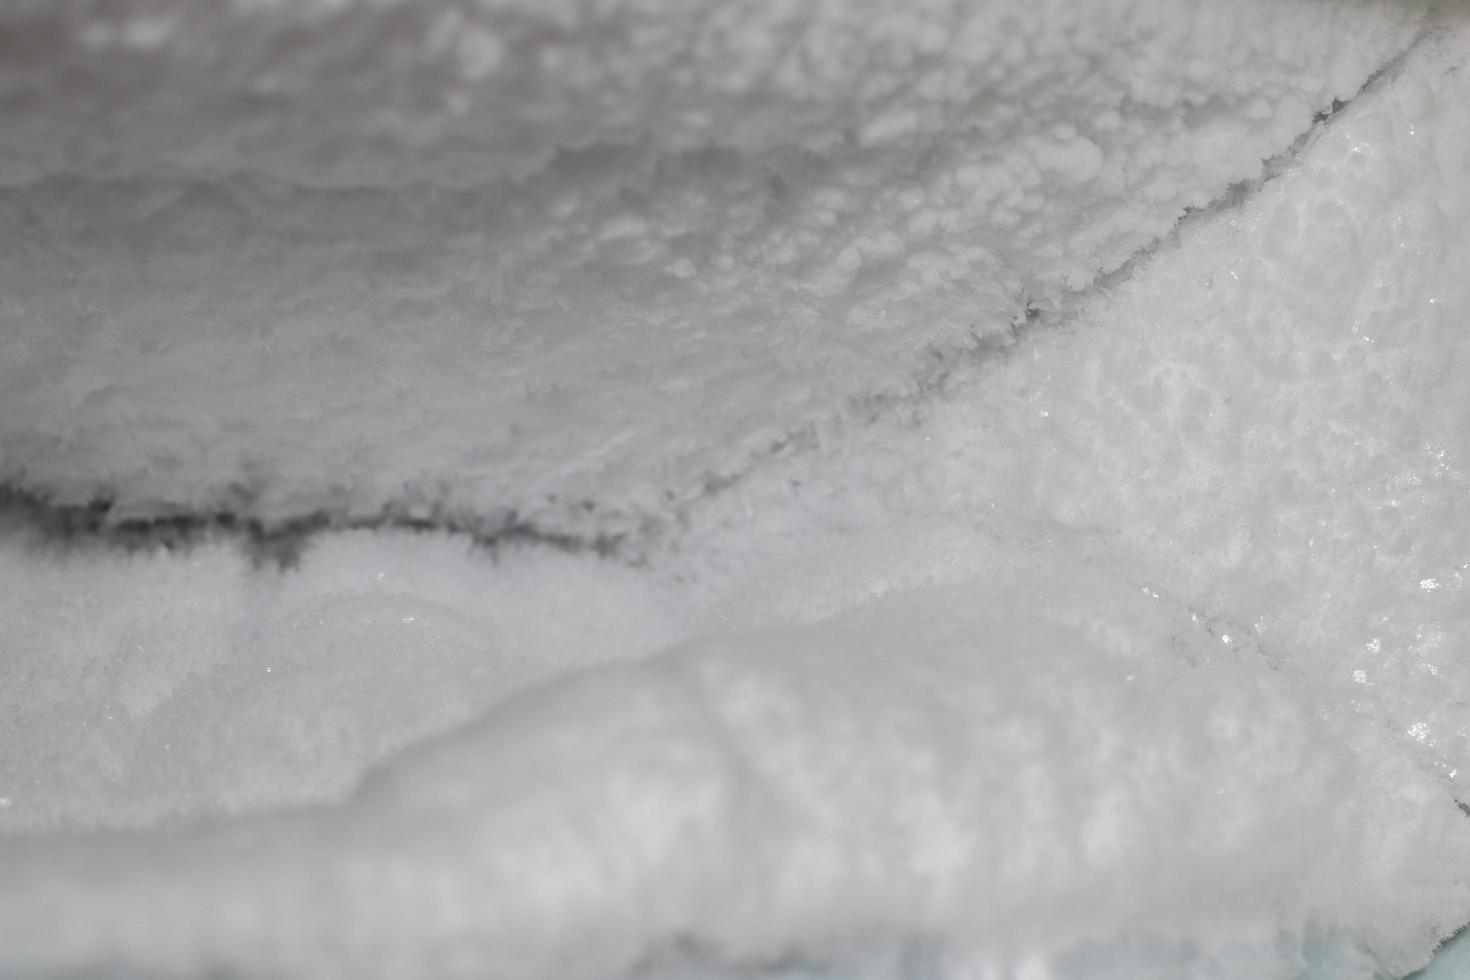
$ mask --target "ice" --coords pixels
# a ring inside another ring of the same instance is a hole
[[[973,7],[1007,35],[921,30],[940,7],[874,20],[875,7],[809,8],[769,1],[722,16],[690,61],[714,87],[662,93],[669,66],[628,52],[632,28],[681,30],[665,4],[466,7],[448,28],[417,4],[222,7],[229,16],[158,2],[147,17],[25,2],[1,15],[61,53],[0,74],[16,92],[69,65],[54,115],[16,97],[0,109],[29,139],[0,152],[9,180],[7,249],[0,469],[41,498],[111,498],[114,518],[228,508],[238,522],[150,551],[6,528],[0,549],[0,973],[470,978],[710,977],[1399,980],[1470,920],[1470,824],[1465,815],[1470,470],[1470,183],[1470,26],[1462,9],[1367,3],[1057,5]],[[533,290],[486,307],[489,253],[548,260],[544,290],[570,308],[563,332],[534,330],[518,387],[487,371],[520,347],[475,344],[477,320],[532,310]],[[800,303],[762,292],[788,232],[817,211],[831,216],[795,281],[832,299],[832,320],[781,319]],[[589,118],[538,112],[544,37],[505,44],[480,29],[557,19],[567,93],[600,90]],[[361,521],[304,536],[280,565],[249,518]],[[955,64],[977,128],[950,133],[961,104],[927,82],[926,59]],[[239,32],[241,71],[197,78],[189,55]],[[659,253],[676,211],[719,243]],[[763,40],[789,28],[808,75],[784,76]],[[122,85],[128,136],[83,94]],[[343,30],[335,61],[287,40],[316,29]],[[406,111],[402,91],[466,98],[461,110]],[[768,210],[763,181],[772,160],[798,203]],[[522,181],[500,198],[465,176],[475,164]],[[664,169],[600,144],[636,132]],[[181,106],[137,68],[200,85]],[[239,101],[202,144],[189,144],[200,113]],[[329,149],[356,125],[377,135],[349,159]],[[402,92],[364,65],[398,51]],[[481,233],[492,197],[517,219]],[[1429,969],[1456,975],[1459,940]],[[577,439],[606,455],[579,472]],[[258,116],[242,89],[285,104]],[[636,197],[667,189],[670,211]],[[741,457],[751,432],[771,451]]]
[[[25,0],[0,9],[0,33],[32,53],[0,64],[0,204],[0,276],[8,348],[0,370],[0,479],[56,502],[112,501],[111,518],[222,511],[276,525],[311,516],[431,518],[489,532],[516,527],[641,544],[716,484],[742,475],[813,422],[841,418],[849,400],[913,393],[959,353],[1004,333],[1029,307],[1056,307],[1168,231],[1184,209],[1206,207],[1292,145],[1336,99],[1347,99],[1424,28],[1425,8],[1414,1],[1145,0],[805,4],[791,0],[579,2],[199,4],[178,0],[115,9],[73,0]]]
[[[322,540],[288,573],[254,568],[232,545],[204,546],[180,557],[90,550],[58,554],[39,551],[23,534],[0,537],[0,620],[5,623],[6,682],[0,686],[0,745],[28,748],[0,752],[0,831],[143,827],[209,816],[339,799],[351,791],[366,767],[391,751],[454,727],[523,688],[599,659],[621,659],[652,652],[684,634],[666,588],[627,568],[536,551],[501,554],[510,574],[468,541],[447,536],[358,532]]]
[[[597,669],[512,700],[478,724],[405,754],[370,778],[345,808],[244,822],[153,840],[94,843],[61,855],[31,844],[6,848],[0,946],[22,971],[38,946],[54,969],[109,960],[157,964],[184,976],[243,961],[260,973],[305,976],[614,976],[680,944],[718,962],[887,955],[916,936],[940,941],[944,969],[972,971],[1018,963],[1146,926],[1151,938],[1262,935],[1355,927],[1380,965],[1401,970],[1416,963],[1404,929],[1450,926],[1467,908],[1461,877],[1470,837],[1435,781],[1394,759],[1369,768],[1315,718],[1294,681],[1221,647],[1184,616],[1121,580],[1033,548],[994,547],[973,578],[886,595],[814,626],[701,639],[638,663]]]
[[[1426,968],[1413,974],[1410,980],[1451,980],[1455,977],[1464,975],[1470,971],[1470,941],[1467,941],[1467,933],[1462,930],[1439,950],[1433,962]]]

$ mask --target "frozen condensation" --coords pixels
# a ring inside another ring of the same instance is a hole
[[[944,937],[947,968],[971,971],[1146,929],[1153,938],[1202,937],[1204,948],[1241,937],[1352,929],[1390,969],[1415,965],[1417,930],[1451,928],[1465,912],[1461,873],[1470,854],[1464,819],[1425,776],[1398,758],[1366,766],[1314,714],[1295,682],[1258,662],[1226,656],[1180,612],[1045,549],[995,547],[966,580],[887,595],[813,626],[698,640],[636,664],[601,668],[523,697],[449,738],[411,751],[375,774],[343,808],[235,823],[152,839],[9,846],[0,908],[0,943],[12,969],[39,961],[64,969],[112,961],[192,975],[227,962],[264,974],[325,977],[477,976],[616,977],[679,945],[718,961],[836,960],[921,937]],[[1270,976],[1297,962],[1301,949],[1285,943]]]
[[[1206,207],[1289,147],[1335,99],[1346,99],[1424,28],[1424,8],[1412,2],[1119,0],[954,3],[640,2],[151,3],[141,8],[30,0],[0,10],[0,35],[26,54],[0,62],[0,276],[8,350],[0,368],[0,479],[55,502],[113,501],[113,518],[223,510],[275,524],[320,512],[339,518],[447,516],[485,531],[530,524],[545,532],[640,542],[706,492],[854,400],[915,392],[958,353],[1003,334],[1030,309],[1055,307],[1169,231],[1184,209]]]
[[[1085,980],[1402,978],[1470,919],[1469,723],[1470,315],[1470,14],[1398,3],[1246,3],[828,5],[257,3],[215,6],[12,3],[0,23],[42,53],[0,66],[0,121],[26,137],[0,147],[0,220],[21,231],[0,243],[0,471],[13,484],[52,501],[115,500],[121,516],[228,508],[243,516],[464,514],[588,536],[646,532],[638,564],[530,546],[487,549],[463,535],[362,529],[317,534],[292,568],[261,567],[228,539],[141,553],[0,536],[0,973],[35,978],[86,974],[553,979],[734,974]]]

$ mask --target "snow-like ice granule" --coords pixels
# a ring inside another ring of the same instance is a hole
[[[886,514],[926,509],[1072,541],[1086,554],[1105,554],[1146,586],[1189,606],[1218,635],[1257,646],[1282,669],[1310,669],[1327,705],[1358,712],[1461,786],[1468,777],[1470,678],[1464,653],[1470,618],[1470,293],[1459,271],[1470,254],[1470,132],[1458,123],[1466,92],[1457,35],[1335,119],[1290,166],[1239,207],[1184,226],[1177,241],[1070,321],[1026,332],[1019,342],[949,377],[943,395],[909,407],[900,421],[848,427],[823,448],[745,482],[699,514],[694,537],[704,545],[760,513],[778,538],[803,528],[878,525]],[[788,605],[802,601],[789,582],[762,586],[764,599]],[[841,575],[810,559],[795,562],[792,578]],[[904,575],[932,574],[932,566],[917,561]]]
[[[1470,917],[1470,827],[1454,796],[1466,782],[1470,521],[1470,286],[1470,125],[1470,30],[1452,7],[1433,34],[1233,207],[1187,221],[1169,243],[1056,323],[1045,316],[980,357],[949,361],[935,390],[820,423],[796,406],[810,437],[681,512],[682,534],[640,568],[528,549],[487,553],[450,534],[323,533],[293,569],[258,569],[223,542],[172,553],[43,552],[17,534],[0,550],[0,623],[5,624],[0,763],[0,974],[129,969],[149,975],[574,978],[802,968],[930,978],[1401,978]],[[1312,59],[1410,8],[1286,3],[1281,18],[1344,17],[1340,30],[1248,33],[1323,92],[1347,90],[1397,49],[1385,43],[1346,80]],[[332,427],[300,425],[258,463],[322,507],[332,504],[287,465],[293,445],[312,448],[312,474],[333,473]],[[33,430],[3,457],[78,474],[89,469]],[[1162,36],[1188,22],[1213,46],[1234,16],[1160,4]],[[107,166],[185,165],[169,145],[137,145]],[[107,373],[122,363],[63,343],[64,363]],[[168,413],[182,435],[214,423],[208,412]],[[1075,199],[1048,177],[1046,214]],[[57,824],[98,829],[92,836],[24,833]],[[306,134],[270,166],[315,152]],[[454,397],[455,375],[417,395]],[[711,452],[728,450],[730,431],[709,431]],[[1170,101],[1139,117],[1167,127]],[[34,332],[34,365],[56,356]]]
[[[48,556],[17,534],[0,541],[0,613],[6,658],[0,686],[0,746],[0,794],[0,831],[143,827],[191,818],[336,799],[350,791],[367,765],[421,737],[446,731],[526,686],[597,660],[647,655],[683,635],[669,588],[620,566],[530,550],[506,552],[495,564],[479,548],[450,536],[358,533],[324,539],[289,573],[255,570],[233,545],[206,545],[178,558],[87,549]]]
[[[521,525],[588,538],[640,538],[815,420],[841,416],[848,400],[913,392],[955,354],[1003,332],[1030,307],[1056,305],[1260,169],[1409,43],[1424,24],[1423,4],[1401,0],[1029,0],[1025,3],[755,0],[236,3],[157,0],[143,8],[31,0],[0,8],[0,42],[30,55],[0,59],[0,309],[7,337],[0,373],[0,478],[56,502],[113,501],[113,518],[223,510],[275,524],[307,515],[445,517],[488,531]]]
[[[327,977],[612,977],[677,948],[717,961],[822,960],[883,956],[927,938],[943,968],[973,970],[1144,930],[1152,940],[1197,939],[1209,956],[1216,941],[1351,928],[1386,969],[1414,966],[1423,940],[1454,925],[1466,906],[1461,873],[1470,854],[1464,819],[1433,782],[1401,760],[1358,758],[1315,717],[1293,681],[1195,629],[1187,616],[1124,582],[1038,548],[994,548],[968,580],[887,595],[815,626],[702,639],[640,663],[597,669],[513,700],[472,727],[406,754],[374,775],[345,807],[140,839],[5,846],[0,941],[12,970],[112,962],[191,976],[230,963],[267,975]],[[1265,977],[1297,964],[1301,950],[1285,942]]]

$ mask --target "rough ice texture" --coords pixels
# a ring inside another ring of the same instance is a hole
[[[29,692],[0,682],[0,709],[23,712],[0,745],[13,793],[0,853],[0,973],[40,976],[104,965],[153,975],[588,978],[674,963],[879,965],[904,976],[1295,978],[1318,941],[1337,937],[1331,978],[1401,977],[1470,916],[1470,823],[1454,805],[1468,778],[1470,472],[1470,181],[1470,27],[1457,7],[1433,36],[1236,208],[1186,223],[1175,241],[1063,323],[1037,325],[872,423],[816,426],[810,442],[690,510],[681,544],[635,574],[586,559],[509,554],[496,567],[455,537],[323,536],[294,571],[255,570],[225,547],[140,556],[47,554],[8,540],[0,557],[2,647]],[[113,829],[327,800],[334,805],[173,830],[76,837],[17,833],[53,825]],[[395,756],[401,745],[489,709],[468,727]]]
[[[29,0],[0,10],[0,324],[0,479],[58,503],[113,501],[113,519],[215,510],[276,524],[306,515],[449,517],[487,532],[515,526],[607,542],[677,521],[685,505],[852,401],[915,391],[949,358],[1086,286],[1287,148],[1334,99],[1348,98],[1423,27],[1422,4],[1368,0],[1100,0],[1017,3],[592,2],[99,4]]]
[[[880,425],[832,427],[826,445],[749,479],[699,511],[683,547],[694,553],[759,514],[775,538],[808,527],[879,526],[887,513],[927,510],[1030,527],[1130,567],[1140,583],[1186,602],[1217,631],[1259,645],[1284,669],[1318,669],[1325,703],[1356,708],[1464,788],[1470,776],[1470,674],[1465,653],[1470,617],[1470,289],[1457,270],[1470,259],[1470,195],[1459,175],[1470,168],[1470,134],[1460,122],[1466,90],[1462,31],[1345,111],[1284,170],[1238,207],[1193,223],[1131,278],[1102,292],[1074,320],[1023,332],[1016,343],[948,377],[944,391]],[[799,604],[776,583],[763,601]],[[815,561],[800,574],[832,574]]]
[[[506,552],[509,574],[463,539],[359,533],[323,540],[288,576],[254,569],[231,544],[207,545],[175,560],[94,549],[47,555],[13,534],[0,540],[0,833],[135,828],[341,798],[353,788],[367,765],[416,740],[460,725],[517,690],[597,660],[647,655],[683,635],[667,589],[625,568],[536,552]]]
[[[1078,944],[1142,932],[1154,941],[1193,940],[1207,963],[1219,944],[1255,938],[1256,978],[1295,975],[1307,931],[1350,930],[1362,949],[1355,967],[1402,972],[1466,913],[1470,834],[1441,789],[1402,760],[1350,751],[1315,717],[1293,681],[1195,629],[1186,615],[1122,581],[1036,547],[993,548],[969,580],[888,595],[814,626],[699,641],[633,665],[603,668],[514,700],[482,722],[379,770],[345,808],[231,824],[166,837],[0,846],[0,962],[11,974],[115,964],[162,976],[189,976],[241,965],[261,976],[587,978],[617,976],[677,950],[717,962],[829,961],[887,954],[925,939],[944,970],[1005,969]]]

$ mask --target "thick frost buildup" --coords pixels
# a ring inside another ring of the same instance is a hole
[[[147,840],[123,837],[54,849],[21,840],[0,848],[0,963],[10,971],[140,965],[156,976],[190,976],[247,963],[252,974],[327,977],[607,977],[678,954],[735,962],[890,960],[915,942],[947,969],[1005,968],[1133,934],[1157,942],[1199,939],[1187,969],[1220,953],[1212,936],[1256,938],[1260,978],[1293,976],[1309,933],[1352,929],[1367,958],[1392,971],[1414,965],[1422,940],[1404,926],[1445,932],[1470,910],[1462,871],[1470,857],[1464,818],[1430,780],[1402,763],[1367,769],[1318,721],[1290,679],[1217,643],[1182,614],[1119,579],[1027,551],[996,549],[977,578],[884,596],[814,626],[702,640],[636,665],[604,668],[511,701],[484,722],[407,755],[372,777],[346,807]]]
[[[1014,437],[1026,441],[1016,489],[1028,503],[1069,528],[1109,528],[1125,552],[1139,557],[1166,588],[1260,644],[1289,669],[1309,670],[1325,703],[1364,713],[1463,787],[1470,786],[1470,657],[1470,288],[1459,272],[1470,255],[1470,130],[1461,119],[1469,97],[1463,32],[1325,131],[1295,166],[1236,213],[1191,232],[1184,246],[1120,289],[1078,333],[1046,381],[1026,391]]]
[[[530,525],[586,538],[636,538],[853,399],[910,392],[932,380],[944,360],[1088,285],[1288,148],[1334,100],[1348,98],[1424,26],[1416,2],[1117,0],[905,4],[748,1],[214,4],[167,0],[142,6],[27,0],[0,11],[0,74],[0,319],[0,479],[59,502],[111,501],[113,519],[219,509],[274,524],[306,515],[448,517],[485,531]]]
[[[296,567],[257,567],[228,540],[151,553],[0,537],[0,974],[563,980],[807,968],[869,978],[1039,980],[1398,980],[1470,918],[1470,722],[1470,285],[1470,12],[1452,5],[1427,20],[1410,4],[988,4],[894,15],[866,5],[735,4],[684,35],[685,4],[464,5],[438,43],[421,33],[441,8],[407,3],[190,6],[160,0],[151,20],[83,4],[13,3],[0,22],[50,56],[0,61],[0,118],[36,138],[5,143],[0,245],[0,476],[62,500],[107,493],[120,514],[231,506],[241,516],[401,512],[608,534],[677,514],[637,569],[589,556],[471,545],[466,535],[332,531],[304,542]],[[1286,146],[1290,153],[1099,286],[1083,286]],[[204,77],[197,68],[224,37],[240,40],[235,69]],[[178,142],[198,111],[217,115],[216,144]],[[542,114],[544,88],[571,105],[595,90],[595,113]],[[475,28],[539,24],[498,53]],[[752,447],[781,441],[792,423],[803,433],[734,481]],[[431,91],[463,97],[462,113],[404,108]],[[1298,144],[1312,113],[1376,80]],[[114,90],[129,129],[93,113]],[[333,156],[345,133],[374,136],[359,154]],[[34,108],[34,91],[58,89],[54,115]],[[1041,312],[1023,327],[1003,326],[1028,300]]]
[[[1456,32],[1434,39],[1387,82],[1347,108],[1286,168],[1237,208],[1186,226],[1172,246],[1057,328],[1028,331],[1018,343],[949,379],[948,392],[895,423],[850,428],[826,448],[745,482],[699,515],[700,541],[728,543],[744,515],[761,514],[787,536],[804,527],[875,526],[895,510],[931,509],[1064,540],[1123,565],[1138,582],[1186,604],[1224,640],[1257,644],[1285,670],[1308,670],[1330,710],[1362,715],[1364,737],[1395,739],[1462,787],[1470,776],[1470,679],[1464,647],[1470,624],[1470,290],[1459,272],[1470,260],[1470,130],[1460,122],[1468,90],[1463,18]],[[759,593],[774,603],[799,604],[804,593],[771,587]],[[830,575],[812,560],[801,574]]]
[[[206,546],[180,557],[117,554],[98,548],[58,554],[39,551],[17,535],[0,538],[0,832],[143,827],[341,798],[353,790],[366,766],[420,738],[450,730],[524,687],[598,660],[648,655],[685,634],[673,595],[647,577],[613,565],[532,551],[506,551],[497,567],[480,549],[454,537],[360,533],[322,540],[288,573],[253,569],[232,545]]]

